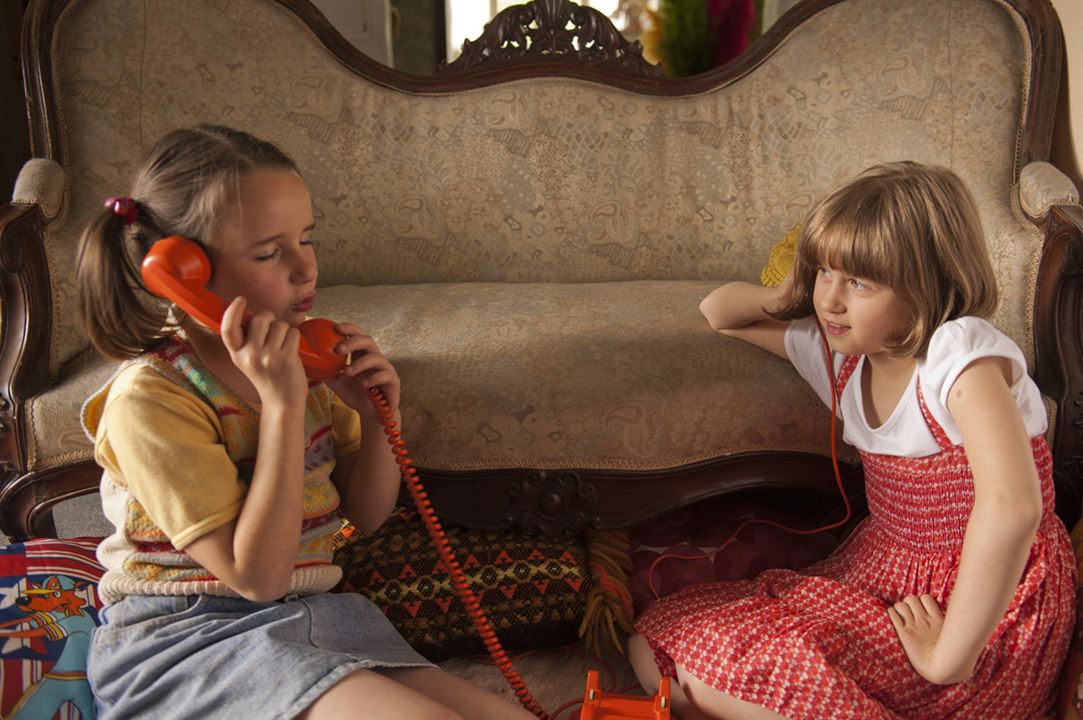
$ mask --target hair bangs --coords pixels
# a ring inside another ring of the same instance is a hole
[[[862,211],[864,203],[837,202],[829,204],[819,216],[811,219],[804,231],[807,235],[799,245],[802,260],[809,268],[827,267],[875,282],[893,287],[897,285],[900,273],[891,250],[891,232],[884,226],[878,213]]]
[[[912,313],[912,321],[892,350],[900,354],[922,355],[936,329],[949,320],[968,315],[987,318],[997,307],[996,279],[984,238],[976,202],[961,178],[948,168],[905,161],[878,164],[825,196],[809,210],[797,244],[797,257],[790,296],[772,316],[783,321],[812,315],[817,270],[825,266],[891,289]]]

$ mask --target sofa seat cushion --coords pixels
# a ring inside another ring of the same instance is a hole
[[[699,281],[632,281],[572,284],[450,283],[320,288],[315,314],[355,322],[375,337],[403,377],[403,427],[417,465],[441,471],[504,468],[650,470],[670,468],[739,453],[770,451],[828,452],[828,412],[786,361],[710,330],[698,310],[699,300],[720,283]],[[109,378],[114,366],[102,360],[79,358],[69,364],[65,379],[31,403],[33,470],[91,457],[92,448],[79,427],[78,411],[85,397]]]
[[[710,330],[697,307],[718,281],[629,281],[596,283],[457,283],[322,288],[315,314],[351,319],[376,338],[403,378],[403,429],[417,465],[431,469],[462,470],[522,467],[632,470],[665,469],[738,453],[784,450],[828,454],[828,412],[786,361]]]

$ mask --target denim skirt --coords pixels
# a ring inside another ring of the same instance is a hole
[[[130,596],[102,611],[103,624],[93,633],[87,675],[95,694],[98,720],[149,718],[163,720],[189,718],[291,718],[302,712],[341,678],[360,669],[433,666],[403,640],[379,609],[367,599],[357,594],[322,594],[267,603],[209,596]]]

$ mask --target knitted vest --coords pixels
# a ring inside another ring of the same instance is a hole
[[[236,597],[237,593],[220,581],[181,550],[177,550],[119,478],[112,478],[107,471],[102,477],[101,498],[110,519],[123,518],[123,527],[99,545],[98,557],[107,570],[98,587],[103,602],[113,603],[130,594],[169,595],[205,594]],[[306,401],[303,509],[302,532],[288,594],[308,594],[329,591],[341,578],[341,569],[332,563],[332,537],[341,524],[335,513],[340,500],[329,474],[334,465],[331,400],[332,392],[321,383],[311,388]],[[245,484],[250,482],[255,463],[260,420],[258,412],[231,392],[195,357],[185,341],[174,335],[159,349],[129,361],[117,373],[133,364],[145,364],[211,406],[221,425],[221,442]],[[112,379],[83,406],[83,425],[92,438],[99,423]]]

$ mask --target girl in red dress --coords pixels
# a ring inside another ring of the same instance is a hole
[[[700,306],[712,328],[789,359],[829,407],[835,392],[847,442],[860,451],[870,514],[832,556],[803,571],[769,570],[752,580],[694,586],[658,601],[641,616],[629,645],[632,661],[643,687],[653,692],[662,674],[677,679],[673,705],[683,720],[698,718],[1031,718],[1049,714],[1073,624],[1077,564],[1065,528],[1054,512],[1051,457],[1044,438],[1047,422],[1043,401],[1017,345],[985,320],[996,307],[996,284],[973,198],[958,177],[947,169],[906,162],[876,166],[815,204],[802,228],[794,270],[779,289],[734,282],[714,290]]]

